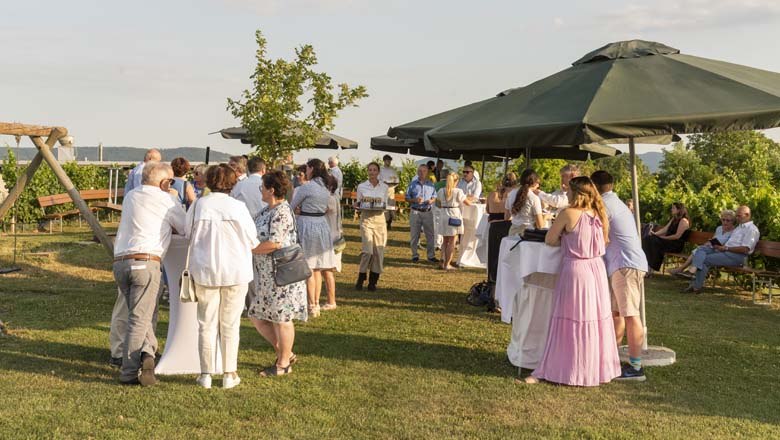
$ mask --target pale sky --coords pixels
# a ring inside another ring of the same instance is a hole
[[[360,142],[357,152],[339,152],[342,161],[355,155],[364,161],[378,154],[369,149],[369,137],[384,134],[389,127],[488,97],[508,88],[523,86],[561,70],[586,53],[609,42],[638,38],[661,42],[690,54],[780,72],[780,3],[776,0],[683,0],[625,1],[614,0],[525,2],[514,0],[451,1],[437,0],[187,0],[115,2],[94,0],[46,1],[27,0],[23,2],[5,2],[2,7],[0,83],[0,121],[67,126],[79,146],[103,145],[170,148],[184,146],[211,147],[229,153],[247,153],[248,146],[207,133],[238,124],[225,109],[227,97],[236,97],[248,86],[254,63],[254,31],[261,28],[268,40],[271,57],[293,58],[295,46],[313,43],[320,62],[319,68],[332,76],[334,83],[365,84],[371,97],[342,113],[333,132]],[[334,151],[310,150],[295,156],[298,161],[311,157],[325,158]],[[2,136],[0,143],[14,145],[13,138]],[[768,135],[780,140],[780,130],[774,129]]]

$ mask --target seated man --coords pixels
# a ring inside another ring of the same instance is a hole
[[[693,257],[692,265],[697,269],[695,278],[685,292],[701,293],[708,271],[712,267],[722,266],[739,267],[743,265],[748,255],[753,252],[758,241],[760,234],[758,229],[751,220],[751,212],[749,207],[743,205],[737,209],[736,216],[739,223],[725,244],[700,249]]]

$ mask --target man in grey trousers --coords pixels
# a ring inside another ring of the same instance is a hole
[[[172,233],[185,231],[185,210],[168,192],[173,175],[170,165],[166,163],[154,162],[146,165],[142,172],[142,185],[124,196],[122,216],[115,241],[113,271],[119,290],[127,305],[127,323],[119,382],[128,385],[138,384],[149,386],[157,383],[154,373],[154,355],[157,349],[157,343],[152,322],[156,310],[161,271],[161,260],[168,247]]]
[[[421,164],[418,168],[418,174],[409,184],[405,198],[410,204],[410,226],[411,240],[410,245],[412,253],[412,261],[415,262],[419,261],[418,245],[421,231],[425,233],[428,260],[432,262],[439,262],[435,255],[434,220],[432,211],[431,210],[436,198],[436,191],[432,182],[427,178],[428,174],[428,169],[425,164]]]

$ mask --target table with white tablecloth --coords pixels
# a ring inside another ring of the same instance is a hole
[[[476,203],[471,205],[465,205],[461,207],[464,231],[459,244],[459,252],[458,265],[466,267],[473,267],[485,269],[487,266],[487,253],[481,254],[477,252],[481,239],[477,232],[479,225],[485,214],[485,205]]]
[[[167,275],[170,303],[169,323],[164,352],[155,369],[155,373],[161,375],[192,374],[201,373],[198,346],[197,303],[182,303],[179,298],[179,278],[184,268],[188,243],[186,239],[180,236],[174,235],[164,259],[163,264]],[[216,369],[215,374],[222,374],[222,363],[218,340],[214,341],[216,361],[214,364]]]
[[[541,359],[548,334],[554,299],[553,291],[556,284],[561,262],[561,248],[550,246],[540,242],[522,241],[516,236],[509,236],[502,240],[500,249],[496,288],[496,298],[502,310],[502,321],[512,324],[511,340],[507,348],[507,355],[513,365],[524,368],[535,369]]]

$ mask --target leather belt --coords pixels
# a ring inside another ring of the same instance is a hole
[[[430,206],[429,208],[424,209],[418,208],[411,208],[412,210],[420,212],[427,212],[431,210]]]
[[[321,217],[326,215],[326,213],[324,212],[306,212],[302,211],[298,214],[301,216],[316,217]]]
[[[131,254],[115,257],[113,261],[116,262],[128,260],[147,261],[152,261],[161,262],[161,257],[151,254],[146,254],[140,253],[138,254]]]

